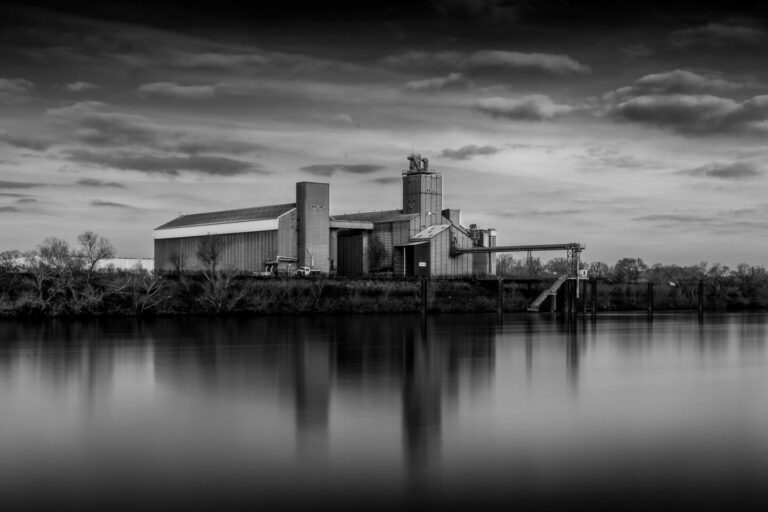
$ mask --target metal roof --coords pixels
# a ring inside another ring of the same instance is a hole
[[[416,213],[410,214],[406,214],[399,210],[386,210],[388,211],[367,212],[338,215],[333,215],[332,218],[339,220],[348,220],[374,222],[388,222],[408,220],[420,215]]]
[[[183,215],[158,227],[157,230],[184,227],[204,225],[243,222],[261,220],[275,219],[284,214],[296,208],[295,203],[282,204],[232,210],[229,210]]]
[[[419,240],[426,240],[430,239],[447,229],[452,225],[448,224],[444,224],[442,225],[431,226],[412,236],[410,240],[412,241]]]

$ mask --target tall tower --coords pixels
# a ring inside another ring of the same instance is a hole
[[[297,253],[299,266],[308,266],[324,272],[329,272],[330,255],[329,238],[329,183],[298,182],[296,186],[297,232]]]
[[[441,224],[442,200],[442,176],[438,173],[429,170],[429,162],[427,158],[423,158],[418,154],[411,154],[408,158],[410,164],[408,169],[402,173],[403,185],[403,213],[420,213],[420,223],[422,227],[427,227]]]

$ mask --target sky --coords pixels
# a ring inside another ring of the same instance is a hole
[[[152,257],[152,230],[180,214],[293,202],[296,181],[330,182],[332,214],[401,208],[401,173],[412,150],[429,158],[431,168],[443,174],[444,207],[462,209],[462,223],[497,228],[499,245],[578,242],[586,245],[584,260],[613,262],[622,257],[641,257],[646,263],[693,264],[701,261],[768,265],[768,9],[758,2],[736,0],[690,10],[667,2],[618,3],[605,1],[463,0],[412,1],[405,8],[391,2],[291,1],[279,5],[243,7],[227,0],[191,7],[184,3],[82,2],[63,7],[56,2],[32,1],[0,6],[0,249],[31,250],[49,235],[72,240],[88,229],[110,238],[121,257]]]

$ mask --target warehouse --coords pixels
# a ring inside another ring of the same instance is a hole
[[[456,253],[455,248],[495,246],[496,233],[494,229],[478,229],[474,224],[468,229],[462,226],[460,209],[442,209],[442,175],[429,169],[429,161],[419,155],[409,155],[409,169],[402,171],[402,209],[341,215],[330,215],[329,183],[300,182],[296,184],[295,202],[250,208],[183,215],[154,229],[155,268],[159,271],[198,271],[203,268],[198,253],[203,242],[216,240],[220,268],[242,272],[289,271],[305,266],[323,273],[346,275],[359,275],[385,273],[397,276],[452,276],[490,274],[495,272],[495,263],[488,253]]]

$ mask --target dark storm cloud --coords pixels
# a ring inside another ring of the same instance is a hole
[[[718,23],[710,23],[708,24],[675,31],[669,34],[669,40],[673,45],[682,47],[697,46],[720,47],[739,45],[762,45],[768,42],[768,33],[756,28],[740,25],[730,25]]]
[[[196,172],[213,176],[232,176],[250,173],[271,174],[261,168],[260,164],[224,157],[199,155],[183,156],[148,154],[122,151],[98,152],[82,149],[64,151],[65,157],[72,161],[109,167],[122,170],[133,170],[149,174],[178,175],[180,171],[187,171]]]
[[[407,82],[403,87],[406,91],[415,92],[434,92],[446,89],[460,87],[467,84],[465,78],[461,73],[451,73],[447,76]]]
[[[0,142],[13,146],[25,149],[29,149],[37,151],[44,151],[52,145],[51,141],[24,135],[4,133],[0,133]]]
[[[494,118],[503,118],[511,120],[534,121],[550,120],[557,116],[571,112],[573,108],[566,105],[556,104],[548,97],[544,95],[532,95],[519,98],[510,98],[496,97],[479,99],[474,104],[475,109]]]
[[[463,146],[457,149],[448,149],[450,148],[443,149],[440,156],[451,159],[458,160],[467,160],[476,156],[485,156],[498,153],[501,149],[490,145],[480,146],[472,144]]]
[[[105,207],[109,208],[128,209],[134,209],[134,207],[132,206],[120,203],[107,201],[98,200],[90,201],[90,205],[96,207]]]
[[[763,171],[762,167],[754,162],[737,162],[726,164],[714,162],[700,167],[678,171],[678,174],[694,176],[708,177],[729,180],[742,180],[756,177],[762,175]]]
[[[89,187],[96,187],[119,188],[125,188],[124,185],[114,181],[105,181],[97,179],[91,178],[77,180],[76,184]]]
[[[697,95],[674,94],[670,95],[651,95],[636,97],[609,107],[609,112],[619,118],[659,126],[672,128],[683,133],[694,134],[709,134],[729,132],[763,134],[768,133],[768,95],[755,97],[741,102],[726,98],[710,95]]]
[[[325,177],[329,177],[338,172],[356,174],[370,174],[385,169],[385,167],[379,165],[365,164],[313,164],[315,165],[304,166],[299,169],[300,171],[317,176]]]
[[[44,186],[44,184],[37,183],[23,182],[8,181],[0,180],[0,189],[15,189],[32,188]]]

